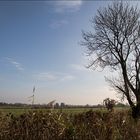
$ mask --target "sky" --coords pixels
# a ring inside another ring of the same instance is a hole
[[[91,18],[95,16],[97,9],[106,6],[111,1],[88,1],[76,0],[70,1],[66,0],[60,1],[21,1],[10,1],[0,1],[0,102],[17,103],[30,103],[27,98],[32,95],[33,88],[35,85],[35,103],[45,104],[53,100],[57,102],[63,102],[67,104],[78,104],[83,105],[88,104],[93,105],[102,103],[103,99],[108,97],[118,99],[114,91],[110,88],[108,83],[105,82],[104,76],[109,76],[112,74],[108,69],[101,72],[97,70],[92,70],[85,67],[88,63],[88,61],[85,53],[86,49],[79,44],[82,40],[82,30],[87,31],[94,31],[90,22]]]

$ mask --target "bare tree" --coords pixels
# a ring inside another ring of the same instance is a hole
[[[83,40],[82,45],[86,46],[88,55],[92,58],[93,58],[89,66],[90,67],[98,67],[104,68],[108,66],[114,70],[119,72],[120,79],[114,78],[113,80],[109,80],[112,84],[115,89],[123,95],[125,96],[128,101],[129,104],[132,109],[132,114],[134,118],[136,118],[140,116],[140,23],[139,21],[140,17],[140,13],[137,7],[132,6],[127,3],[119,2],[115,2],[113,3],[107,7],[98,10],[96,16],[91,20],[91,24],[94,25],[94,31],[88,32],[83,32],[83,36],[84,42]]]
[[[117,102],[113,99],[107,98],[103,100],[103,105],[109,110],[107,111],[111,111],[112,112],[115,105]]]

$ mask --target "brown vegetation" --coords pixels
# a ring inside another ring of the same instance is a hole
[[[57,112],[53,112],[47,111],[49,112],[37,111],[32,111],[27,113],[26,113],[19,116],[15,116],[11,114],[5,115],[1,113],[0,116],[0,139],[3,140],[58,140],[125,140],[127,139],[132,140],[136,140],[140,139],[140,123],[138,120],[137,122],[133,120],[131,116],[129,111],[117,111],[113,112],[103,111],[89,111],[84,113],[74,114],[73,115],[65,113]]]

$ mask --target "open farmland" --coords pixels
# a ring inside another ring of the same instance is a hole
[[[32,111],[30,112],[35,111],[41,111],[46,112],[50,110],[52,110],[54,112],[62,112],[70,114],[72,113],[72,114],[85,112],[91,110],[97,110],[100,108],[93,108],[95,109],[87,108],[71,108],[57,109],[52,109],[54,110],[50,109],[42,109],[44,108],[38,109],[24,108],[0,108],[0,112],[3,112],[5,114],[11,113],[15,115],[20,115],[29,111]]]
[[[104,108],[71,108],[57,109],[52,109],[54,110],[50,109],[46,109],[42,108],[38,109],[24,108],[20,108],[14,107],[16,108],[10,107],[4,107],[2,108],[1,106],[0,111],[1,112],[3,112],[5,114],[11,113],[15,115],[20,115],[24,113],[26,113],[30,111],[41,111],[46,112],[50,110],[54,112],[61,112],[71,114],[83,113],[87,111],[94,110],[92,111],[98,110],[102,111],[106,111],[106,109]],[[115,107],[115,110],[126,110],[129,108],[127,107]]]

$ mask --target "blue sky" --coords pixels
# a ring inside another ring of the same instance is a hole
[[[85,49],[78,44],[82,39],[81,33],[82,29],[86,31],[93,30],[89,21],[95,15],[98,8],[107,5],[110,1],[81,1],[83,0],[71,1],[64,0],[62,1],[52,1],[54,2],[46,1],[34,1],[26,2],[28,1],[14,2],[0,2],[0,73],[0,102],[10,102],[14,103],[16,102],[29,103],[28,97],[32,95],[32,89],[35,84],[36,89],[35,96],[35,103],[47,103],[52,100],[56,100],[58,102],[64,102],[68,104],[96,104],[101,103],[103,99],[107,97],[116,98],[115,94],[104,80],[104,76],[109,74],[107,70],[103,72],[94,71],[84,68],[88,63],[87,59],[84,53]]]

